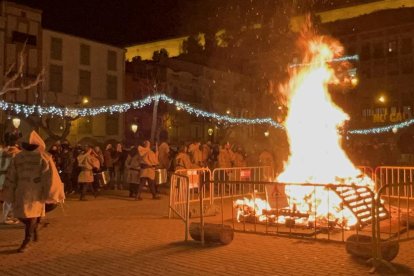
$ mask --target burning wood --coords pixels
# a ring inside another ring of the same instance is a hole
[[[260,198],[239,200],[235,201],[234,206],[237,210],[237,215],[236,217],[238,222],[248,222],[252,223],[263,222],[270,224],[278,224],[290,227],[297,226],[322,229],[346,228],[355,227],[362,228],[370,224],[372,220],[372,205],[373,193],[368,187],[354,186],[326,185],[326,189],[330,190],[325,194],[331,197],[335,194],[340,200],[340,204],[336,207],[335,212],[329,210],[329,213],[323,213],[319,214],[310,206],[306,212],[301,211],[296,204],[283,208],[271,208],[267,201]],[[389,217],[389,213],[381,203],[378,203],[379,218],[383,220]],[[356,221],[352,223],[347,219],[352,216]],[[319,200],[324,200],[329,202],[329,199],[319,198]],[[316,198],[314,195],[310,194],[310,197]],[[314,194],[317,190],[315,185],[314,190]]]

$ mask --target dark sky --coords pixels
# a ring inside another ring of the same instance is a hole
[[[16,2],[34,7],[43,10],[43,27],[92,39],[118,45],[125,45],[138,42],[142,42],[156,40],[183,34],[186,32],[182,24],[184,17],[183,11],[185,1],[195,1],[193,0],[13,0]]]

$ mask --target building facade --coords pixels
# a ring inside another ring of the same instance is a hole
[[[48,105],[83,107],[89,107],[114,104],[123,101],[124,81],[125,70],[124,66],[125,54],[124,49],[90,40],[50,30],[44,29],[42,39],[43,43],[42,56],[45,70],[44,97],[43,104]],[[100,143],[110,139],[122,140],[123,130],[123,114],[104,114],[93,117],[80,118],[74,121],[68,139],[73,142],[79,141],[86,137],[92,138]],[[51,127],[56,131],[63,128],[63,120],[55,119]]]
[[[19,87],[22,83],[28,83],[34,81],[43,68],[42,59],[42,30],[41,23],[42,11],[6,1],[0,3],[0,87],[4,86],[8,79],[18,73],[18,68],[19,62],[23,61],[23,65],[21,73],[18,79],[10,86]],[[37,103],[42,99],[41,90],[41,85],[25,90],[9,92],[1,97],[7,101],[32,104]],[[3,137],[5,132],[10,131],[12,127],[11,119],[14,115],[6,112],[0,111],[0,137]],[[25,128],[30,127],[23,121],[20,127]],[[23,60],[19,60],[21,55]]]
[[[342,42],[347,55],[359,55],[359,60],[353,64],[357,71],[358,85],[344,94],[341,104],[351,114],[351,128],[366,128],[399,123],[411,119],[413,115],[412,111],[414,102],[414,89],[412,85],[412,80],[414,76],[414,8],[399,8],[397,9],[386,9],[352,18],[324,24],[325,31]]]
[[[194,107],[208,112],[237,117],[249,117],[249,112],[255,108],[252,92],[253,82],[249,77],[240,74],[223,71],[203,65],[177,59],[164,59],[160,63],[137,60],[127,64],[126,81],[126,98],[133,100],[140,99],[156,91],[166,94],[175,99],[189,104]],[[185,142],[194,140],[203,141],[220,141],[225,138],[230,139],[242,139],[251,135],[252,131],[251,127],[243,127],[233,128],[210,119],[195,116],[173,106],[161,105],[158,118],[158,132],[168,132],[169,140],[173,143]],[[152,116],[152,107],[142,111],[128,111],[125,128],[126,132],[130,133],[129,126],[134,122],[138,122],[141,130],[140,134],[146,136],[150,131]],[[158,87],[155,91],[153,83]]]

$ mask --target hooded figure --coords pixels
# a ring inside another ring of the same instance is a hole
[[[46,146],[42,138],[38,134],[36,131],[32,131],[29,139],[29,143],[33,145],[38,145],[37,150],[41,155],[44,161],[47,162],[49,168],[50,168],[52,175],[50,188],[48,197],[46,203],[50,204],[54,204],[63,202],[65,198],[64,189],[64,185],[61,179],[55,163],[51,154],[46,151]]]
[[[14,223],[18,223],[18,220],[14,218],[12,211],[12,204],[5,200],[7,194],[7,190],[5,186],[6,175],[11,162],[12,158],[14,158],[16,154],[20,152],[20,150],[17,145],[17,141],[18,137],[9,134],[5,136],[6,143],[6,147],[0,150],[0,201],[4,201],[3,204],[3,211],[1,221],[6,224]],[[10,214],[10,219],[8,218]]]
[[[96,154],[90,146],[87,146],[85,152],[77,156],[78,165],[81,169],[78,178],[78,182],[80,186],[80,200],[86,200],[85,196],[87,191],[88,187],[97,188],[93,187],[94,179],[94,170],[98,170],[100,167],[100,163],[98,158]],[[97,195],[97,191],[95,188],[94,192],[95,198]]]
[[[138,153],[140,157],[140,168],[141,166],[140,175],[140,183],[136,197],[137,200],[142,200],[141,196],[140,198],[141,190],[147,181],[152,194],[153,199],[159,199],[159,196],[156,195],[155,178],[155,169],[158,164],[158,150],[155,152],[151,150],[149,141],[144,141],[143,146],[138,146]]]
[[[17,252],[24,252],[31,240],[38,241],[37,227],[41,217],[45,216],[45,203],[50,198],[50,194],[52,183],[52,177],[51,158],[48,154],[44,152],[44,142],[36,132],[32,131],[29,136],[22,141],[23,150],[12,159],[7,175],[5,184],[8,189],[8,194],[7,201],[12,203],[14,215],[25,225],[25,238]]]

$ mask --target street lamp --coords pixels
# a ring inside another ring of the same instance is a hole
[[[264,136],[267,137],[271,134],[270,133],[268,129],[267,131],[264,132]]]
[[[131,124],[131,131],[135,134],[136,133],[138,129],[138,125],[136,123],[132,123],[134,124]]]
[[[385,96],[381,95],[378,99],[379,102],[384,103],[385,103],[386,99]]]
[[[88,97],[83,97],[82,102],[84,104],[88,104],[89,102],[89,101]]]
[[[21,121],[21,119],[16,117],[12,119],[13,126],[17,129],[19,128]]]
[[[208,130],[208,135],[211,136],[213,135],[213,130],[214,129],[210,128]]]

